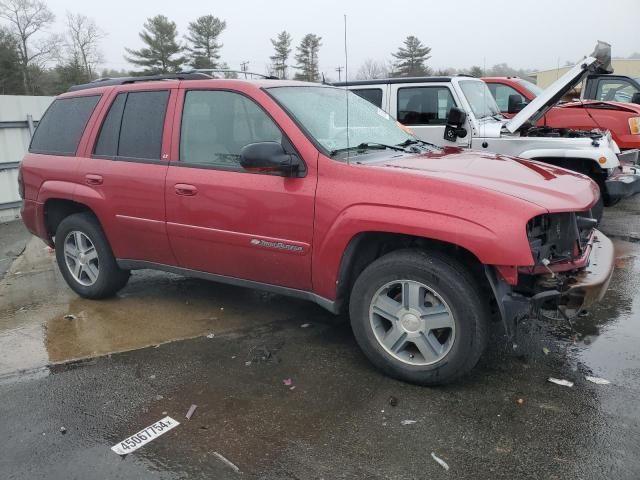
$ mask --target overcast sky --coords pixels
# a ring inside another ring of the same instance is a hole
[[[627,56],[640,50],[640,0],[540,0],[523,2],[514,0],[452,0],[444,1],[422,0],[389,0],[385,1],[359,0],[325,0],[321,2],[306,2],[298,0],[174,1],[114,0],[100,1],[74,0],[45,0],[57,17],[57,29],[62,29],[66,11],[85,14],[93,18],[108,35],[102,45],[106,68],[132,68],[123,58],[125,46],[136,48],[141,46],[138,34],[147,18],[161,13],[176,22],[181,36],[186,32],[188,22],[201,15],[212,14],[227,21],[227,29],[222,35],[222,60],[237,70],[241,61],[250,61],[249,70],[263,73],[273,51],[269,39],[284,29],[290,32],[296,45],[305,33],[321,35],[320,70],[332,77],[336,76],[335,67],[344,65],[344,45],[343,14],[348,17],[348,46],[350,77],[355,76],[358,67],[364,59],[388,60],[407,35],[415,35],[433,50],[428,64],[433,68],[481,66],[505,62],[516,68],[537,69],[554,68],[559,62],[574,61],[591,52],[597,39],[612,43],[614,56]]]

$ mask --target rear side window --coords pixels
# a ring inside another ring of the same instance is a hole
[[[79,97],[61,98],[54,101],[41,120],[34,134],[29,151],[35,153],[58,155],[74,155],[77,149],[87,123],[100,98],[100,95]]]
[[[132,92],[119,94],[112,104],[102,126],[94,151],[94,155],[134,159],[142,159],[159,160],[161,156],[162,136],[167,103],[170,91],[154,91],[150,92]]]
[[[353,93],[367,100],[378,107],[378,108],[382,108],[382,100],[383,94],[382,89],[376,88],[372,88],[370,89],[352,89]]]

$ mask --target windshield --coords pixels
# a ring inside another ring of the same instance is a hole
[[[491,93],[486,84],[482,81],[464,80],[466,81],[460,81],[459,84],[476,118],[480,119],[500,114],[500,111]]]
[[[544,90],[531,82],[522,79],[518,79],[517,82],[525,88],[532,94],[536,97],[540,95],[543,91]]]
[[[269,89],[269,93],[290,113],[325,150],[333,152],[367,143],[374,143],[390,145],[397,145],[415,139],[385,112],[368,101],[349,91],[343,89],[314,86],[273,87]],[[349,114],[348,137],[347,135],[347,97],[348,99]],[[362,153],[355,151],[351,155]]]

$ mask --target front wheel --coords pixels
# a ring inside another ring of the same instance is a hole
[[[477,284],[464,267],[451,257],[414,250],[401,250],[383,256],[367,267],[358,278],[351,293],[350,310],[351,324],[356,340],[370,361],[388,375],[407,382],[424,385],[437,385],[447,383],[465,374],[475,366],[486,345],[489,311]]]

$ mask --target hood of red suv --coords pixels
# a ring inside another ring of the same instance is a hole
[[[435,152],[405,156],[400,156],[385,160],[368,163],[372,166],[404,171],[458,184],[462,183],[480,188],[492,190],[533,203],[552,212],[581,211],[587,210],[595,203],[599,196],[598,186],[589,178],[581,174],[541,163],[508,156],[462,150],[458,148],[449,147]]]
[[[610,101],[586,100],[575,100],[570,102],[562,103],[553,108],[582,108],[586,107],[591,108],[597,108],[607,110],[616,110],[636,114],[640,114],[640,105],[631,103],[627,103]]]

